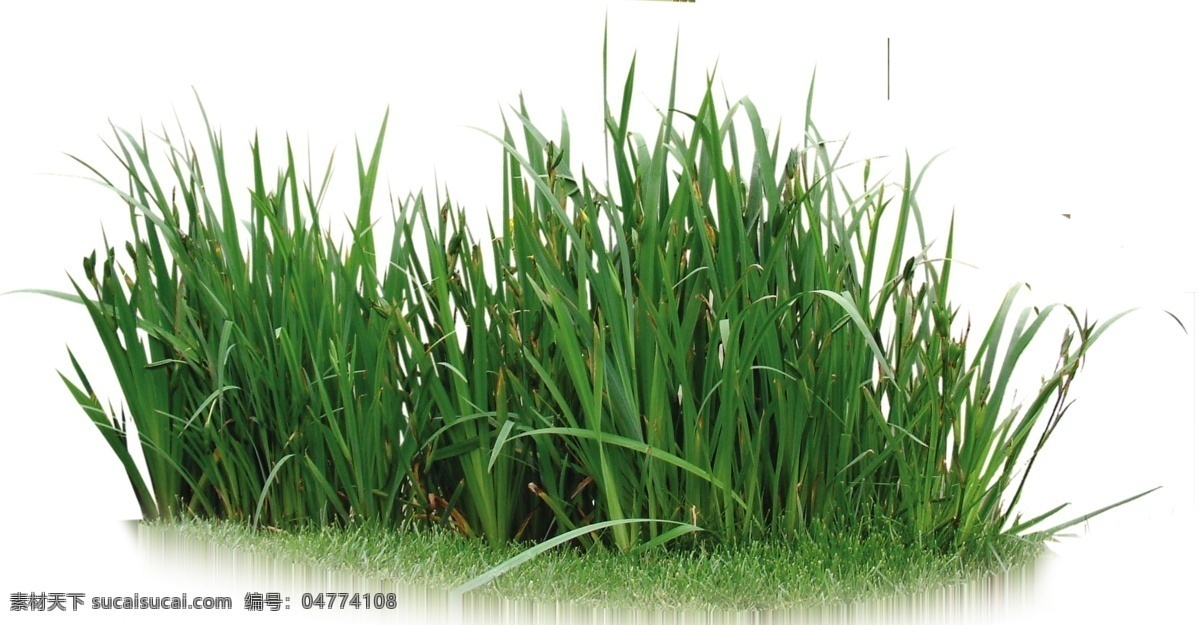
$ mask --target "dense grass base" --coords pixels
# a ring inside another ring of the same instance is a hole
[[[635,555],[611,550],[582,553],[577,549],[552,550],[471,593],[473,598],[486,602],[490,598],[519,603],[602,607],[606,609],[731,611],[817,608],[867,602],[883,604],[955,587],[969,595],[969,588],[1005,586],[1004,580],[1025,580],[1043,546],[1022,539],[1002,538],[977,551],[950,555],[919,544],[892,522],[852,531],[816,529],[788,540],[770,539],[737,544],[712,541]],[[143,524],[143,542],[151,548],[166,543],[223,547],[244,554],[268,554],[276,560],[384,582],[382,587],[426,588],[446,593],[523,550],[523,545],[494,546],[443,530],[402,531],[366,525],[343,528],[313,526],[292,531],[257,530],[240,523],[200,520]]]

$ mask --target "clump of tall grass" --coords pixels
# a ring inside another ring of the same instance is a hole
[[[232,188],[223,142],[206,117],[207,158],[183,138],[155,141],[117,128],[111,149],[121,166],[119,179],[88,169],[127,203],[134,234],[122,259],[112,247],[84,259],[84,279],[68,297],[86,306],[125,395],[123,410],[105,409],[73,355],[74,378],[62,378],[124,466],[146,519],[197,515],[278,527],[296,523],[439,523],[496,543],[571,535],[622,550],[661,543],[701,527],[723,540],[755,539],[824,526],[860,527],[858,518],[887,518],[939,549],[965,548],[1004,534],[1048,538],[1075,521],[1035,531],[1055,509],[1024,520],[1016,511],[1028,471],[1069,406],[1067,394],[1087,352],[1114,320],[1096,324],[1067,307],[1058,360],[1032,397],[1018,407],[1005,406],[1015,367],[1057,308],[1016,310],[1017,287],[1009,291],[972,354],[950,293],[954,227],[936,248],[927,238],[915,195],[925,172],[906,168],[899,184],[872,179],[868,162],[859,185],[839,179],[840,160],[805,112],[803,145],[787,151],[764,128],[750,99],[719,108],[710,83],[697,109],[676,110],[674,76],[660,125],[648,136],[629,128],[634,72],[630,67],[619,106],[604,119],[612,150],[610,183],[600,183],[572,161],[568,125],[552,141],[531,122],[523,101],[496,139],[503,149],[503,211],[485,239],[470,232],[462,208],[418,194],[395,203],[392,240],[376,241],[374,203],[386,116],[373,149],[357,156],[360,199],[348,240],[336,241],[321,228],[318,210],[331,170],[316,184],[300,179],[290,143],[280,172],[271,177],[254,140],[252,188]],[[752,159],[742,159],[737,128],[748,128]],[[133,461],[132,446],[141,445],[146,474]]]

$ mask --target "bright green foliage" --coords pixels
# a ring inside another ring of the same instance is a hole
[[[282,173],[269,181],[255,140],[252,190],[230,188],[221,138],[206,124],[212,162],[203,163],[191,143],[167,144],[169,170],[153,164],[147,139],[117,129],[114,148],[129,185],[99,179],[127,201],[136,235],[123,265],[110,247],[100,267],[92,254],[74,299],[84,302],[112,361],[147,462],[147,485],[127,450],[126,413],[105,412],[73,357],[78,382],[63,378],[125,466],[146,518],[201,515],[264,524],[430,521],[491,541],[540,540],[601,523],[611,530],[580,532],[583,545],[610,545],[621,551],[669,540],[700,526],[726,541],[752,539],[876,517],[898,521],[931,547],[956,550],[997,535],[1026,533],[1046,516],[1023,523],[1013,511],[1029,465],[1067,409],[1066,394],[1086,352],[1107,327],[1071,316],[1057,365],[1025,407],[1002,407],[1016,364],[1053,309],[1012,312],[1017,289],[1010,290],[973,357],[949,296],[953,234],[931,251],[915,198],[923,173],[906,170],[899,187],[871,179],[868,163],[860,187],[847,187],[835,174],[842,166],[806,115],[804,145],[783,155],[748,99],[720,112],[711,88],[692,114],[675,111],[674,86],[659,128],[649,137],[629,132],[632,66],[618,111],[607,114],[615,188],[599,185],[571,161],[567,124],[552,142],[529,121],[523,101],[501,136],[505,192],[501,219],[482,243],[448,199],[430,207],[422,194],[399,203],[391,245],[376,245],[372,208],[386,118],[369,158],[357,158],[361,197],[349,242],[339,244],[319,228],[318,209],[329,171],[316,191],[298,176],[290,144]],[[735,129],[749,127],[754,158],[742,161]]]

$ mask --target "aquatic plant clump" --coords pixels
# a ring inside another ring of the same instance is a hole
[[[661,123],[651,136],[629,129],[634,70],[630,67],[618,110],[605,109],[612,175],[602,184],[573,163],[567,123],[552,141],[531,122],[523,101],[495,139],[503,150],[503,210],[485,239],[477,239],[448,197],[431,205],[422,193],[396,201],[392,240],[376,241],[374,198],[387,117],[370,154],[358,153],[359,203],[347,241],[321,229],[318,209],[332,169],[317,183],[300,179],[290,143],[280,172],[271,178],[253,141],[253,187],[232,188],[223,141],[205,116],[208,156],[183,139],[161,143],[116,128],[113,149],[128,184],[88,168],[127,203],[134,234],[121,259],[112,247],[84,259],[85,280],[64,296],[86,306],[120,383],[125,408],[106,410],[72,354],[73,378],[62,379],[122,462],[146,519],[198,516],[280,528],[300,523],[438,524],[498,544],[562,537],[625,551],[652,547],[700,530],[725,542],[784,536],[813,527],[858,527],[864,517],[901,525],[924,546],[949,551],[973,548],[1005,534],[1043,540],[1088,516],[1038,530],[1056,509],[1023,519],[1016,508],[1033,461],[1067,410],[1067,394],[1086,353],[1113,320],[1096,325],[1066,306],[1059,359],[1031,398],[1013,409],[1004,405],[1016,365],[1057,308],[1015,310],[1016,286],[1008,292],[973,353],[950,295],[954,226],[937,249],[927,240],[916,197],[924,172],[906,167],[899,183],[874,179],[867,161],[854,185],[838,178],[843,165],[805,112],[803,145],[785,152],[764,128],[749,98],[720,111],[711,86],[692,112],[676,110],[674,73]],[[752,159],[743,160],[737,134],[748,130]],[[133,462],[132,446],[141,445],[146,474]]]

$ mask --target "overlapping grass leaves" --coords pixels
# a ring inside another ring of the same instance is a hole
[[[1114,320],[1092,323],[1067,307],[1059,360],[1028,403],[1012,408],[1004,403],[1016,366],[1056,308],[1015,310],[1017,287],[1008,293],[972,356],[949,291],[954,227],[937,250],[927,239],[915,195],[925,172],[906,168],[899,184],[872,179],[868,162],[860,186],[848,187],[837,175],[844,166],[805,113],[805,144],[783,154],[748,98],[719,110],[710,82],[698,109],[677,111],[673,74],[668,106],[653,137],[630,132],[632,66],[617,111],[605,110],[615,189],[574,168],[566,120],[552,141],[531,122],[523,100],[496,139],[503,151],[503,209],[485,240],[476,238],[448,197],[430,205],[422,193],[395,203],[393,239],[377,246],[372,210],[387,117],[368,156],[358,156],[360,200],[347,241],[321,230],[318,210],[332,167],[315,189],[299,176],[290,143],[282,169],[269,181],[257,140],[252,144],[253,187],[235,191],[226,170],[224,143],[206,118],[207,158],[184,139],[155,141],[116,128],[111,150],[121,166],[121,184],[89,169],[128,204],[134,235],[121,261],[112,247],[83,261],[86,281],[65,297],[85,304],[115,370],[125,399],[122,410],[104,409],[73,355],[74,379],[63,380],[122,461],[146,518],[197,515],[264,524],[428,521],[499,543],[574,533],[585,546],[611,545],[624,552],[702,528],[725,540],[750,539],[875,516],[899,521],[932,547],[955,550],[1001,534],[1034,533],[1047,514],[1023,522],[1014,510],[1033,461],[1068,408],[1067,393],[1087,351]],[[736,133],[749,131],[753,157],[743,162]],[[147,461],[144,478],[129,449],[135,443]]]

